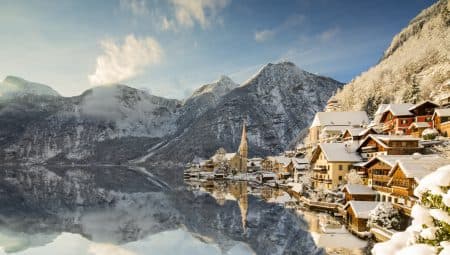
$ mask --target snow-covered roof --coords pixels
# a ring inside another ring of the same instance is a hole
[[[409,108],[409,111],[412,111],[417,108],[428,103],[431,104],[435,105],[436,107],[439,105],[429,100],[425,100],[427,101],[424,101],[413,106]]]
[[[309,164],[309,160],[306,158],[293,158],[292,161],[293,159],[293,163],[300,164]]]
[[[419,181],[425,176],[433,172],[438,168],[442,166],[450,164],[450,159],[440,157],[440,156],[436,155],[424,157],[426,155],[413,155],[408,158],[405,158],[397,160],[395,165],[394,165],[389,173],[389,176],[393,176],[394,170],[397,166],[400,168],[407,178],[413,178],[417,181]]]
[[[389,111],[395,116],[409,116],[414,115],[408,110],[416,105],[408,103],[404,103],[402,104],[390,104],[384,109],[383,113],[389,112]]]
[[[226,160],[230,160],[237,154],[235,153],[226,153],[224,157]]]
[[[450,108],[441,108],[439,109],[435,109],[435,113],[433,113],[441,117],[446,117],[450,116]]]
[[[370,211],[371,211],[376,208],[376,206],[380,203],[376,201],[352,201],[354,200],[350,201],[345,205],[344,209],[350,206],[353,210],[355,214],[356,217],[360,219],[368,219]]]
[[[386,135],[374,134],[370,134],[361,142],[360,147],[363,145],[366,140],[371,139],[375,140],[377,143],[386,148],[390,147],[386,144],[389,141],[420,141],[420,138],[415,137],[408,135]]]
[[[353,111],[349,112],[317,112],[310,127],[323,126],[350,126],[367,124],[369,123],[369,119],[365,111]]]
[[[277,163],[281,164],[285,167],[289,165],[290,162],[291,164],[292,159],[288,157],[284,156],[271,156],[267,157],[268,159],[268,160],[277,162]]]
[[[322,132],[337,132],[341,133],[345,131],[347,128],[348,130],[348,126],[327,126],[322,129]]]
[[[388,104],[380,104],[378,107],[376,113],[375,111],[375,115],[380,115],[385,112],[386,108],[390,105]]]
[[[394,166],[395,162],[399,159],[403,158],[410,157],[410,155],[377,155],[369,160],[368,162],[365,162],[363,166],[366,167],[368,166],[375,161],[380,161],[386,164],[391,167]]]
[[[420,128],[429,128],[430,126],[431,125],[427,122],[413,122],[409,127],[409,129],[413,127]]]
[[[361,156],[360,158],[359,154],[354,151],[350,151],[346,144],[342,143],[320,143],[319,146],[321,150],[324,154],[327,160],[331,162],[358,162],[362,161]]]
[[[293,191],[297,193],[298,193],[302,192],[303,186],[303,184],[301,183],[289,182],[288,184],[287,182],[287,187],[288,185],[291,189]]]
[[[348,193],[352,194],[363,195],[376,195],[376,192],[367,186],[366,185],[358,184],[348,184],[344,186],[342,190],[346,189]]]

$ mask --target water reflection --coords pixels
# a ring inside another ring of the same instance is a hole
[[[208,182],[188,183],[187,188],[177,178],[182,178],[182,169],[164,169],[116,167],[107,166],[103,167],[79,166],[75,167],[25,166],[18,167],[2,166],[0,172],[0,243],[4,253],[31,254],[243,254],[323,254],[322,250],[316,247],[304,220],[293,212],[270,202],[279,202],[283,196],[279,191],[264,187],[256,187],[245,182]],[[106,253],[113,248],[116,253]],[[167,174],[176,171],[175,175]]]

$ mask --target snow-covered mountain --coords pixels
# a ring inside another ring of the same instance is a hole
[[[247,120],[250,155],[265,155],[269,153],[278,153],[285,149],[289,144],[311,121],[315,113],[323,108],[329,98],[342,84],[332,79],[315,75],[302,70],[290,62],[282,62],[277,64],[268,64],[243,85],[232,90],[221,99],[216,106],[211,107],[190,125],[160,149],[153,153],[164,159],[173,159],[183,161],[191,159],[196,156],[203,157],[210,155],[219,148],[223,147],[229,151],[235,151],[239,143],[243,120]]]
[[[366,110],[370,113],[374,113],[379,103],[394,102],[409,102],[417,100],[432,99],[450,87],[450,2],[446,0],[441,0],[424,10],[416,17],[410,21],[409,25],[396,35],[382,57],[379,63],[357,77],[344,87],[342,91],[336,95],[344,110]]]
[[[0,99],[2,99],[27,95],[53,96],[60,96],[59,93],[54,90],[50,87],[46,85],[37,83],[30,82],[18,77],[13,76],[9,76],[4,79],[4,81],[0,83]]]
[[[163,98],[151,95],[146,92],[123,85],[106,86],[93,88],[76,97],[43,96],[41,85],[24,81],[28,86],[27,93],[17,97],[8,97],[0,101],[0,161],[57,162],[61,161],[118,163],[129,162],[142,162],[161,159],[175,161],[187,161],[196,156],[207,157],[221,146],[234,151],[239,141],[243,120],[247,120],[249,132],[250,150],[251,155],[262,155],[281,151],[306,127],[316,112],[323,108],[327,100],[342,84],[329,78],[314,75],[300,69],[289,61],[276,64],[268,64],[246,83],[240,86],[224,75],[215,82],[203,86],[184,101]]]

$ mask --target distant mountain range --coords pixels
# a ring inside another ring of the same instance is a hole
[[[371,115],[380,103],[395,102],[411,102],[429,99],[434,99],[450,89],[450,2],[446,0],[441,0],[424,10],[416,17],[410,21],[409,25],[394,37],[390,45],[386,50],[379,63],[350,82],[336,96],[344,110],[367,110]]]
[[[31,82],[15,77],[7,77],[0,85],[0,162],[65,163],[69,162],[82,163],[90,162],[113,163],[133,162],[138,163],[167,160],[178,162],[185,162],[197,157],[208,157],[221,146],[231,151],[236,149],[243,120],[247,121],[249,134],[250,154],[261,156],[282,151],[307,127],[315,113],[324,107],[328,99],[342,84],[332,79],[312,74],[300,69],[289,61],[265,66],[247,82],[240,86],[224,75],[214,83],[202,86],[188,98],[182,101],[154,96],[144,91],[122,85],[97,87],[86,91],[79,96],[71,97],[63,97],[48,86]]]

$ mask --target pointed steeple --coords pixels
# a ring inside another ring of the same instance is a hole
[[[243,124],[241,140],[238,151],[238,153],[241,157],[246,158],[248,157],[248,148],[247,137],[246,124],[245,119],[243,123]]]

